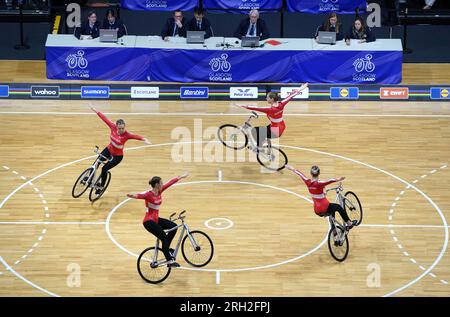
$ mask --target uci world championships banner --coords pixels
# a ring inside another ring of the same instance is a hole
[[[198,0],[121,0],[121,4],[122,8],[125,8],[131,10],[138,10],[161,11],[173,11],[179,9],[184,11],[188,11],[192,10],[198,4]]]
[[[217,11],[224,11],[238,13],[247,12],[253,9],[264,11],[276,10],[281,8],[282,4],[282,0],[203,0],[203,4],[204,8]]]
[[[335,12],[343,14],[350,14],[354,13],[356,8],[360,8],[360,12],[365,12],[367,5],[366,0],[286,0],[287,6],[288,11],[293,12],[301,12],[318,14],[323,13]]]

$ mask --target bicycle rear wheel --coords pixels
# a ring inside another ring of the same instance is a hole
[[[269,147],[270,146],[264,145],[259,151],[257,155],[257,159],[260,164],[269,170],[278,171],[282,170],[288,162],[287,156],[284,151],[278,148],[273,146]]]
[[[195,267],[202,267],[208,264],[211,260],[213,256],[214,252],[214,247],[212,241],[209,236],[205,233],[200,231],[191,231],[190,234],[195,243],[191,241],[188,234],[183,239],[181,248],[182,250],[182,254],[187,263]]]
[[[357,197],[355,193],[349,191],[345,193],[344,197],[344,207],[348,212],[349,210],[348,215],[351,220],[357,220],[357,222],[356,226],[357,226],[362,223],[363,215],[363,210],[360,202],[358,197]]]
[[[137,268],[138,272],[142,279],[149,283],[156,284],[163,282],[169,275],[172,269],[165,264],[156,267],[153,265],[154,257],[155,247],[150,247],[141,252],[138,258],[137,263]],[[156,262],[159,262],[165,260],[165,257],[161,248],[157,248],[157,253]]]
[[[345,260],[347,258],[349,250],[349,244],[348,240],[347,235],[345,235],[345,239],[340,241],[339,240],[337,244],[335,241],[335,237],[333,233],[334,229],[333,228],[329,230],[328,239],[328,247],[330,252],[332,256],[336,261],[341,262]],[[345,234],[342,228],[338,227],[336,227],[336,232],[338,236],[341,236]]]
[[[248,137],[238,126],[231,124],[226,124],[219,127],[218,132],[218,137],[222,144],[227,147],[235,150],[242,149],[246,147],[248,143]]]
[[[72,194],[73,198],[77,198],[81,196],[87,189],[89,186],[88,180],[94,170],[92,166],[81,173],[74,185],[72,190]]]
[[[96,191],[95,186],[91,188],[90,195],[89,193],[89,198],[91,202],[95,202],[97,200],[103,195],[109,185],[111,178],[111,174],[108,170],[107,175],[107,179],[103,188],[99,193],[100,194],[96,194]],[[102,180],[98,179],[97,184],[97,186],[100,186],[101,181]]]

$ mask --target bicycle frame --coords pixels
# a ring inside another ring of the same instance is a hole
[[[348,233],[348,232],[342,224],[336,220],[336,218],[331,215],[328,217],[329,221],[332,228],[339,228],[342,234],[341,233],[339,237],[339,241],[343,241]],[[342,183],[339,183],[339,186],[332,188],[329,189],[325,192],[332,191],[336,191],[336,197],[334,201],[334,203],[338,203],[342,208],[345,208],[344,203],[345,205],[345,200],[343,194],[342,196],[343,188]]]
[[[92,169],[93,167],[93,172],[89,177],[87,181],[89,183],[89,187],[95,187],[95,185],[98,181],[101,175],[99,174],[95,180],[96,181],[92,181],[97,171],[100,164],[105,164],[106,161],[111,162],[112,160],[112,158],[108,158],[103,155],[100,152],[99,154],[99,149],[96,145],[96,149],[94,151],[98,156],[91,167]]]
[[[174,220],[175,221],[180,220],[183,222],[182,223],[170,229],[164,230],[167,233],[171,232],[178,229],[178,228],[183,227],[183,228],[179,237],[173,254],[173,255],[175,259],[177,255],[181,245],[182,239],[184,238],[185,234],[186,233],[189,238],[190,241],[195,248],[199,247],[198,246],[197,243],[194,239],[190,233],[190,230],[188,226],[184,220],[184,217],[178,216],[180,217]],[[157,238],[155,245],[155,247],[152,262],[155,266],[159,266],[167,263],[166,259],[159,261],[157,261],[157,255],[160,242],[159,238],[158,240]]]
[[[258,118],[259,116],[256,112],[252,111],[252,113],[243,125],[239,127],[242,132],[247,136],[249,143],[249,147],[251,150],[259,148],[256,142],[253,137],[252,133],[250,132],[253,127],[250,123],[250,121],[254,118]],[[271,143],[270,139],[266,139],[269,152],[267,155],[270,156],[271,154]],[[266,155],[267,154],[262,152],[260,154]]]

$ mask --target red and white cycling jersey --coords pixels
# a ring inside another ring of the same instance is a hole
[[[143,223],[150,220],[158,223],[159,214],[159,210],[162,203],[162,193],[168,188],[174,184],[179,181],[179,178],[175,178],[164,184],[159,194],[156,196],[152,190],[142,193],[136,195],[136,199],[145,199],[145,204],[147,211],[143,220]]]
[[[110,143],[108,147],[109,152],[114,156],[123,156],[123,151],[126,141],[130,139],[144,140],[144,137],[130,133],[126,131],[120,135],[118,134],[117,130],[117,126],[102,113],[97,111],[97,114],[109,127],[111,131],[110,138]]]
[[[262,107],[244,106],[246,109],[265,113],[270,121],[271,134],[277,137],[281,137],[286,127],[283,117],[284,108],[291,99],[301,92],[301,89],[293,92],[287,97],[283,100],[275,104],[270,107]]]
[[[310,193],[314,203],[314,210],[316,214],[320,215],[326,212],[329,206],[329,202],[326,197],[324,190],[325,187],[330,184],[339,181],[336,179],[330,179],[327,181],[313,180],[308,178],[301,172],[297,170],[293,170],[295,174],[299,175],[304,182],[308,189],[309,193]]]

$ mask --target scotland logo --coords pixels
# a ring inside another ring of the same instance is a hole
[[[238,7],[238,9],[242,10],[246,10],[259,9],[260,7],[260,1],[256,0],[241,0],[241,2]]]
[[[371,61],[373,57],[371,54],[368,54],[364,57],[366,58],[359,58],[354,61],[353,66],[355,67],[355,71],[360,72],[364,71],[365,70],[367,72],[372,72],[375,70],[375,66],[373,62],[371,62]]]
[[[69,69],[67,71],[67,77],[70,78],[89,78],[89,70],[86,70],[88,63],[87,59],[84,57],[85,53],[82,49],[76,52],[78,53],[73,54],[69,54],[65,60]]]
[[[354,81],[363,82],[371,82],[375,81],[376,77],[376,74],[372,72],[376,71],[375,70],[375,64],[371,61],[373,57],[371,54],[367,54],[364,58],[358,58],[353,62],[354,70],[357,72],[353,75],[353,79]]]
[[[70,54],[66,59],[67,64],[70,69],[80,68],[81,69],[85,69],[88,65],[88,61],[83,57],[85,53],[81,50],[80,50],[75,54]]]
[[[212,58],[209,63],[209,65],[212,71],[209,75],[209,80],[212,81],[232,81],[232,74],[228,72],[231,70],[231,66],[230,62],[227,61],[228,57],[228,54],[222,54],[221,56],[216,58]]]
[[[319,11],[327,11],[325,12],[332,11],[340,11],[340,9],[339,0],[322,0],[320,4],[319,5]]]
[[[146,0],[146,8],[167,8],[168,6],[167,0]]]

